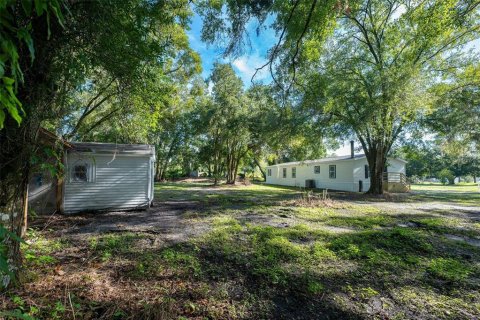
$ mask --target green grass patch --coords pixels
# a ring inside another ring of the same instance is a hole
[[[431,276],[439,279],[453,282],[456,281],[462,281],[466,280],[469,275],[472,271],[471,267],[459,260],[450,258],[436,258],[432,259],[427,269]]]
[[[135,242],[142,238],[142,235],[138,235],[133,233],[121,233],[119,234],[109,234],[99,237],[93,237],[89,239],[89,248],[94,252],[99,255],[102,261],[107,261],[113,256],[124,254],[133,251],[133,246]]]

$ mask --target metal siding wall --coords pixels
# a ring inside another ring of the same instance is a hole
[[[116,155],[114,159],[112,155],[95,155],[69,154],[67,160],[64,205],[64,212],[69,213],[91,210],[112,209],[123,209],[148,206],[149,199],[149,188],[151,187],[149,179],[150,163],[150,157],[145,155],[137,156],[132,156]],[[81,159],[91,162],[95,168],[95,181],[86,183],[78,183],[70,181],[70,175],[71,167],[76,161]]]

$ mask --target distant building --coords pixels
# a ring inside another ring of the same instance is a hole
[[[370,172],[365,154],[353,155],[353,147],[351,156],[343,156],[331,157],[314,160],[309,160],[279,164],[266,167],[267,172],[266,179],[266,184],[303,187],[310,187],[335,190],[357,192],[364,192],[368,190],[370,186]],[[386,171],[384,175],[384,189],[391,192],[405,192],[409,190],[409,186],[406,181],[405,170],[406,160],[395,158],[387,158],[387,164]]]

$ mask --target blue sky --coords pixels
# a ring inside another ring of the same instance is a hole
[[[245,52],[240,57],[230,57],[224,58],[222,55],[223,50],[216,45],[208,45],[201,41],[202,18],[195,14],[190,25],[191,29],[187,31],[191,48],[199,53],[201,57],[203,70],[202,75],[204,79],[208,78],[212,70],[214,62],[231,63],[235,71],[244,83],[245,87],[251,86],[251,78],[257,68],[263,65],[266,61],[267,50],[274,46],[277,42],[277,38],[272,30],[268,29],[261,32],[260,36],[257,36],[255,30],[258,23],[252,22],[247,27],[251,43],[251,48],[245,48]],[[346,141],[341,141],[338,149],[334,150],[328,150],[329,153],[334,153],[338,155],[348,155],[350,152],[350,144],[348,140]],[[271,77],[267,68],[257,73],[255,80],[260,82],[267,83],[271,82]],[[467,46],[467,49],[472,49],[476,51],[480,51],[480,40],[477,40]]]
[[[246,87],[251,86],[251,78],[256,68],[262,66],[266,61],[267,50],[273,46],[276,42],[275,33],[271,30],[265,30],[257,37],[255,30],[257,24],[253,22],[248,25],[247,29],[249,33],[249,37],[251,42],[251,48],[245,48],[245,52],[240,57],[222,57],[222,49],[215,45],[208,45],[201,41],[202,20],[196,13],[190,25],[191,29],[187,32],[192,49],[198,52],[201,56],[203,69],[202,76],[206,79],[210,74],[212,70],[214,62],[218,61],[226,63],[231,63],[235,71],[243,81]],[[266,69],[256,74],[255,80],[265,83],[271,81],[268,70]]]
[[[262,66],[266,61],[267,50],[273,47],[277,43],[277,38],[272,29],[263,30],[259,36],[257,36],[255,30],[258,24],[252,21],[247,27],[251,44],[251,48],[246,48],[245,52],[240,57],[231,57],[223,58],[222,55],[223,50],[216,45],[208,45],[201,41],[201,31],[203,23],[201,17],[195,14],[190,25],[191,29],[187,31],[191,47],[201,55],[203,70],[202,75],[205,79],[210,75],[214,62],[218,61],[232,64],[236,72],[242,79],[246,87],[251,86],[251,78],[256,68]],[[266,68],[257,74],[255,80],[266,83],[272,81],[269,72]],[[480,50],[480,40],[477,40],[467,46],[467,49]],[[271,21],[271,19],[267,19],[267,26]]]

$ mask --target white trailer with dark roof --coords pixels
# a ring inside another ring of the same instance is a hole
[[[266,181],[267,184],[302,187],[309,187],[308,181],[314,180],[313,187],[318,188],[344,191],[359,192],[364,192],[368,190],[370,186],[370,174],[366,157],[362,154],[358,155],[343,156],[278,164],[266,167],[267,174]],[[405,170],[406,160],[395,158],[388,158],[386,172],[384,175],[387,182],[385,185],[386,190],[394,192],[404,192],[409,188],[405,182]]]

